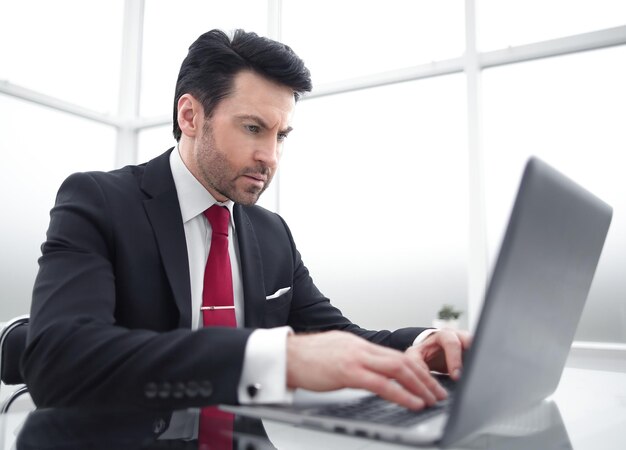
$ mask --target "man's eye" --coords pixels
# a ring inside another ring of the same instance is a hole
[[[277,138],[278,140],[278,142],[283,142],[288,136],[288,134],[286,133],[279,133]]]
[[[249,132],[257,134],[260,130],[260,127],[256,125],[246,125],[245,127]]]

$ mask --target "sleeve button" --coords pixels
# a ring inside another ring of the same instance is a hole
[[[211,396],[213,389],[212,384],[209,380],[205,380],[200,383],[200,395],[205,398]]]
[[[166,381],[161,383],[158,390],[158,396],[163,399],[166,399],[170,397],[172,388],[171,383],[170,383]]]
[[[157,387],[156,383],[152,382],[150,382],[145,385],[144,390],[144,395],[149,399],[153,399],[156,397],[157,393]]]
[[[185,393],[188,397],[193,398],[197,396],[199,394],[200,388],[199,384],[195,381],[188,381],[186,385]]]
[[[181,399],[184,397],[185,393],[185,384],[181,382],[175,382],[173,386],[172,393],[172,397],[176,399]]]

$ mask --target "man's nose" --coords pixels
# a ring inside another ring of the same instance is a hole
[[[269,139],[265,139],[259,143],[255,151],[255,160],[262,162],[266,166],[273,169],[277,167],[278,161],[279,143],[274,137]]]

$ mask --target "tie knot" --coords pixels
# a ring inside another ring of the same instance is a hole
[[[230,212],[226,207],[215,204],[207,209],[204,213],[212,228],[212,232],[228,236],[228,224],[230,216]]]

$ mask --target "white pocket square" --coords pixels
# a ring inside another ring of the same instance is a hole
[[[281,296],[287,292],[292,288],[290,287],[286,287],[278,290],[273,294],[268,296],[266,296],[266,300],[269,300],[277,298]]]

